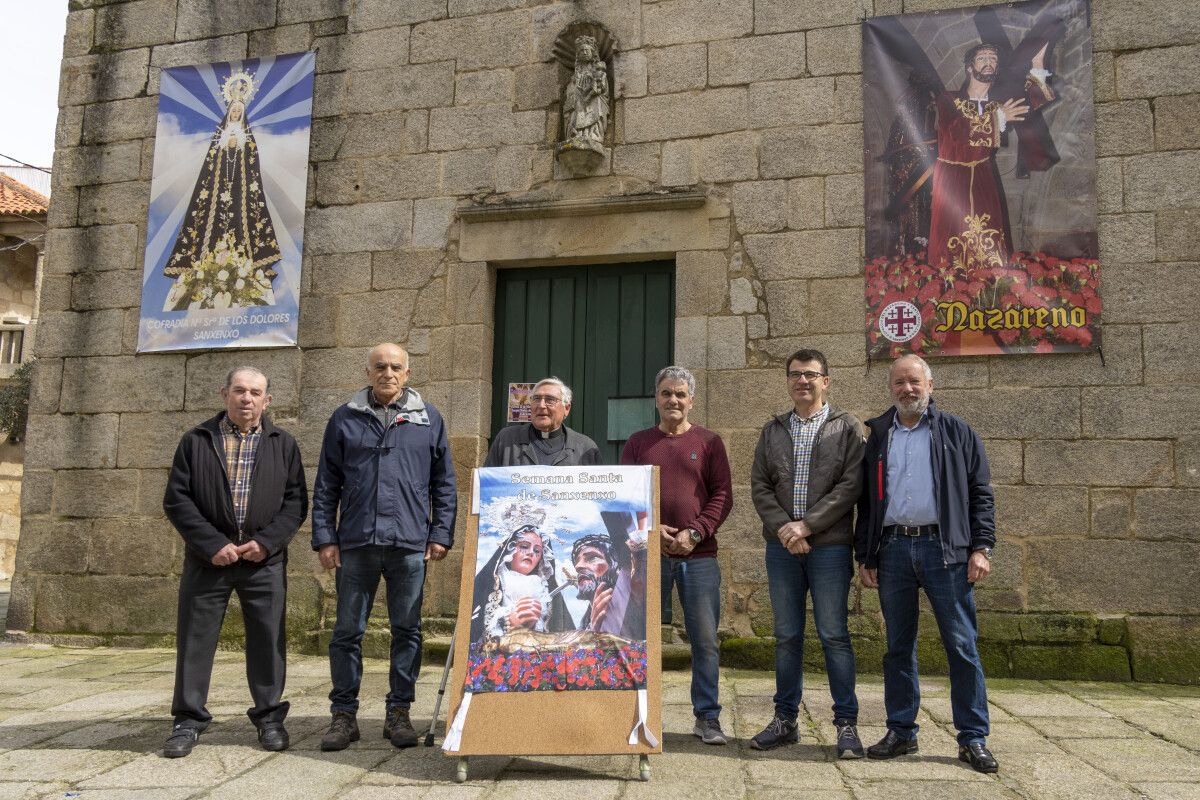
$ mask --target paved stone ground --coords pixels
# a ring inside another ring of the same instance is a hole
[[[800,744],[770,753],[753,752],[746,742],[770,717],[773,680],[770,674],[728,671],[722,675],[723,722],[740,738],[727,748],[704,746],[691,736],[686,673],[665,674],[665,755],[652,757],[652,781],[639,783],[633,757],[525,758],[472,758],[468,783],[453,783],[455,762],[433,747],[398,751],[381,738],[385,663],[368,661],[361,718],[364,739],[341,753],[321,754],[318,741],[326,723],[327,662],[315,657],[293,657],[289,674],[291,750],[273,755],[259,750],[244,712],[248,702],[240,653],[219,653],[210,702],[216,720],[189,758],[166,761],[158,751],[168,730],[174,656],[167,650],[72,649],[4,644],[0,646],[0,800],[78,797],[87,800],[180,800],[198,798],[393,800],[397,798],[602,798],[792,798],[818,800],[1050,798],[1068,800],[1180,800],[1200,796],[1200,687],[1020,681],[991,681],[993,733],[989,743],[1003,764],[999,776],[981,776],[957,761],[945,679],[924,682],[920,755],[889,762],[834,761],[827,689],[820,675],[810,682]],[[863,738],[869,742],[882,735],[882,691],[879,677],[867,676],[860,685]],[[427,724],[441,670],[426,666],[414,715],[419,728]]]

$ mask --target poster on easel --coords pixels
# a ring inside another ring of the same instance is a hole
[[[661,647],[658,538],[658,474],[653,466],[527,467],[478,468],[474,476],[455,638],[448,727],[443,749],[448,756],[649,754],[661,752]]]

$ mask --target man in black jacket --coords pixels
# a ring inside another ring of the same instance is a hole
[[[166,757],[186,757],[211,719],[206,704],[216,646],[231,592],[236,591],[243,611],[248,682],[254,705],[248,712],[264,750],[285,750],[290,743],[283,722],[290,705],[281,699],[285,681],[285,650],[286,565],[288,544],[307,515],[307,490],[299,449],[293,437],[273,424],[262,414],[271,402],[268,377],[254,367],[238,367],[229,373],[221,393],[226,410],[185,433],[177,448],[164,499],[164,511],[185,542],[185,556],[179,591],[176,678],[172,709],[175,724],[163,750]]]
[[[938,410],[932,401],[933,379],[928,363],[913,354],[897,359],[889,368],[889,388],[896,406],[866,423],[870,431],[864,454],[865,480],[855,532],[855,553],[863,586],[878,589],[887,632],[887,653],[884,659],[884,685],[888,732],[881,741],[867,749],[869,758],[889,758],[917,752],[917,725],[915,721],[920,701],[916,656],[919,590],[924,589],[940,630],[949,665],[953,722],[958,732],[959,758],[981,772],[997,772],[998,764],[986,747],[989,719],[984,676],[978,652],[974,585],[987,577],[995,538],[994,501],[987,458],[980,438],[962,419]]]

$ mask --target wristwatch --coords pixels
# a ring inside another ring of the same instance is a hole
[[[700,532],[693,528],[688,528],[688,532],[690,540],[693,546],[694,547],[700,543],[702,539],[702,536]]]
[[[982,553],[986,559],[990,562],[992,560],[993,548],[988,546],[983,546],[974,550],[974,552]]]

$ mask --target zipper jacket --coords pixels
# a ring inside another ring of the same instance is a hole
[[[293,436],[275,426],[264,416],[261,423],[262,432],[250,481],[251,485],[244,522],[240,530],[236,522],[219,425],[224,416],[223,412],[192,429],[183,436],[176,450],[163,501],[164,511],[185,542],[187,556],[210,568],[218,569],[211,562],[212,557],[226,545],[256,540],[268,551],[268,557],[261,566],[286,560],[287,545],[307,516],[308,496],[300,452]]]
[[[807,506],[803,516],[814,533],[809,542],[814,547],[834,544],[847,545],[853,542],[853,509],[861,493],[863,448],[862,426],[856,417],[830,405],[827,418],[815,435],[811,455],[807,491]],[[751,473],[752,498],[757,512],[763,522],[762,536],[768,541],[776,539],[779,529],[792,520],[795,459],[789,411],[774,417],[765,424],[756,447]]]
[[[312,546],[315,551],[325,544],[337,544],[343,551],[366,545],[381,545],[423,551],[430,542],[452,547],[457,503],[455,472],[444,422],[439,412],[411,388],[405,390],[400,411],[386,428],[369,406],[369,387],[357,392],[349,402],[335,410],[326,427],[313,494]]]
[[[939,411],[931,398],[928,413],[931,435],[931,454],[934,490],[943,560],[946,565],[966,562],[974,549],[995,546],[994,496],[990,481],[990,472],[983,442],[964,420],[952,414]],[[894,407],[883,414],[866,422],[869,430],[864,459],[864,489],[859,500],[858,517],[855,529],[855,555],[858,562],[869,568],[877,567],[888,497],[887,477],[888,451],[896,411]]]

